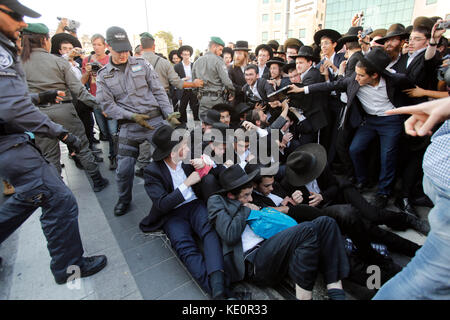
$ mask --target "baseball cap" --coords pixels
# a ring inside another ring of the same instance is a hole
[[[42,15],[34,11],[23,5],[16,0],[0,0],[0,4],[6,6],[14,12],[22,16],[25,16],[33,18],[37,18],[41,16]]]
[[[119,27],[114,26],[109,28],[106,33],[106,40],[107,44],[111,46],[114,51],[118,52],[122,52],[131,51],[132,47],[125,30]]]

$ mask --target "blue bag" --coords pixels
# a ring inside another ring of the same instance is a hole
[[[292,218],[283,213],[276,210],[272,208],[267,207],[259,211],[252,210],[247,220],[249,225],[255,234],[265,239],[269,239],[276,234],[284,230],[293,226],[297,225],[297,222]]]

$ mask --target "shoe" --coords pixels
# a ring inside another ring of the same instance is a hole
[[[221,271],[215,271],[210,275],[210,279],[209,280],[212,293],[211,294],[213,300],[225,300],[226,296],[224,273]]]
[[[6,196],[10,196],[14,194],[15,194],[15,189],[12,185],[7,182],[8,181],[3,180],[4,187],[3,194]]]
[[[96,147],[92,145],[92,146],[89,147],[89,149],[90,149],[92,153],[102,153],[103,151],[101,149],[97,148]]]
[[[356,182],[355,187],[359,192],[364,192],[368,190],[369,188],[369,186],[365,183],[357,183]]]
[[[93,176],[91,176],[92,179],[94,184],[93,189],[94,192],[99,192],[106,188],[110,181],[102,177],[101,173],[98,171],[96,171]]]
[[[98,156],[98,155],[94,153],[93,152],[94,160],[96,163],[100,163],[104,162],[104,159],[103,158]]]
[[[117,169],[117,157],[109,157],[110,162],[109,169],[110,170],[112,171]]]
[[[404,198],[397,198],[394,203],[395,206],[403,212],[419,217],[418,213],[417,212],[409,200],[410,199],[406,197]]]
[[[389,196],[387,195],[377,194],[373,202],[371,202],[372,205],[378,208],[383,209],[387,206],[389,198]]]
[[[84,168],[79,159],[77,156],[70,156],[70,158],[74,161],[77,168],[81,170],[84,170]]]
[[[426,220],[421,219],[414,215],[405,212],[407,225],[414,230],[426,236],[429,234],[430,230],[430,226],[428,221]]]
[[[413,198],[411,199],[411,203],[416,206],[426,207],[431,208],[435,207],[434,206],[433,202],[430,200],[428,196],[425,195],[417,198]]]
[[[119,201],[116,205],[114,209],[114,215],[117,216],[121,216],[125,215],[128,211],[130,203],[124,203]]]
[[[99,256],[85,257],[81,258],[83,259],[82,265],[80,268],[81,273],[80,276],[82,278],[88,277],[97,273],[103,269],[107,264],[107,259],[105,255],[104,255]],[[71,275],[67,275],[57,278],[56,276],[55,279],[56,283],[61,285],[67,283],[67,281]]]
[[[135,176],[137,177],[144,178],[144,170],[142,167],[141,169],[137,169],[135,172]]]

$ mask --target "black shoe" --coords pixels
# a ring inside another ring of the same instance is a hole
[[[96,147],[92,145],[92,146],[89,147],[89,149],[90,149],[92,153],[96,154],[97,153],[102,153],[103,151],[101,149],[97,148]]]
[[[109,170],[111,170],[112,171],[117,169],[117,157],[110,157],[109,159],[110,161]]]
[[[372,205],[378,208],[383,209],[387,206],[389,198],[389,196],[387,195],[377,194],[373,202],[371,202]]]
[[[142,167],[141,169],[137,169],[135,172],[135,176],[137,177],[144,178],[144,170]]]
[[[128,211],[130,203],[124,203],[119,201],[116,205],[114,209],[114,215],[117,216],[121,216],[125,215]]]
[[[103,178],[99,171],[98,171],[91,177],[92,179],[94,184],[93,189],[96,193],[101,191],[106,188],[106,187],[109,183],[109,180]]]
[[[426,236],[429,234],[430,230],[430,226],[428,221],[426,220],[421,219],[416,216],[405,212],[407,225],[414,230]]]
[[[80,267],[81,275],[80,273],[81,278],[88,277],[97,273],[103,269],[107,264],[107,260],[106,256],[102,255],[101,256],[83,257],[82,267],[81,265]],[[66,275],[64,276],[59,278],[55,278],[56,283],[61,285],[66,283],[68,279],[71,275]]]
[[[407,197],[405,198],[397,198],[394,203],[395,206],[403,212],[419,217],[418,213],[412,205],[408,198]]]
[[[433,202],[430,200],[428,196],[424,195],[424,196],[416,198],[413,198],[411,199],[411,203],[416,206],[426,207],[431,208],[435,207],[434,206]]]
[[[103,158],[98,156],[98,155],[94,153],[93,152],[94,160],[96,163],[100,163],[104,162],[104,159]]]
[[[74,161],[77,168],[81,170],[84,170],[84,168],[82,164],[81,163],[81,162],[77,156],[70,156],[73,161]]]

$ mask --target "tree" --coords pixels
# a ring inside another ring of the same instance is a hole
[[[167,52],[160,52],[163,54],[167,56],[168,57],[170,52],[173,50],[174,50],[178,49],[178,45],[174,42],[173,36],[171,33],[171,32],[162,31],[158,31],[155,35],[155,36],[164,40],[167,46]]]

